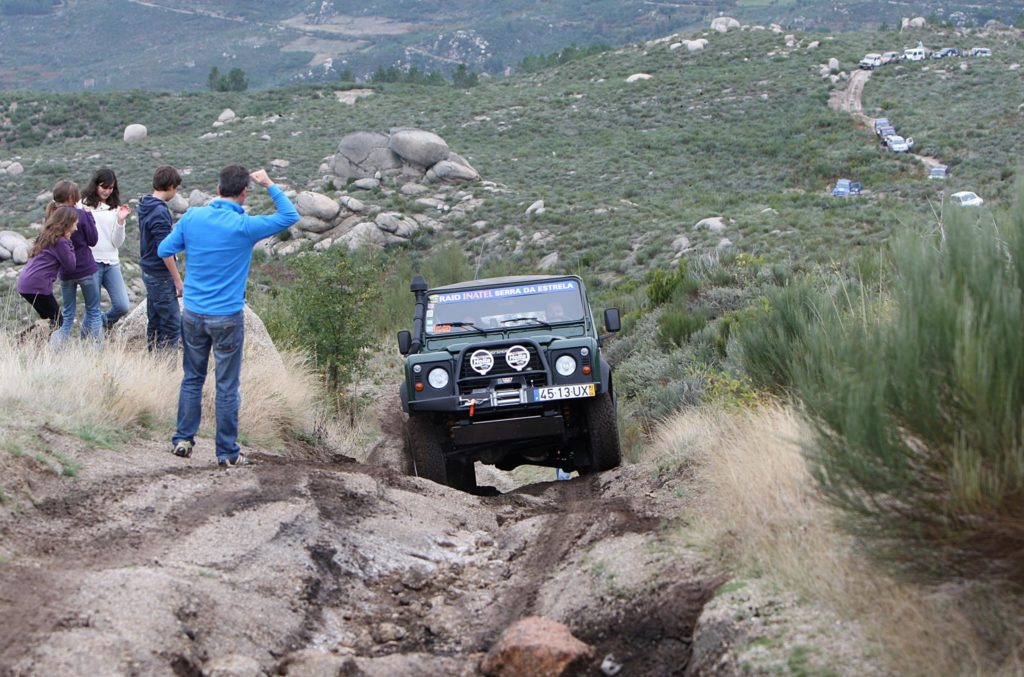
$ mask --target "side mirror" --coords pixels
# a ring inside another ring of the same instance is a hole
[[[408,354],[411,346],[411,333],[406,330],[402,330],[397,333],[398,346],[400,354],[404,356]]]
[[[604,319],[607,332],[614,333],[620,331],[621,327],[619,312],[618,308],[607,308],[604,313]]]

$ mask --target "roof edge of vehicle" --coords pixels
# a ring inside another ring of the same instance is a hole
[[[501,286],[512,284],[520,284],[570,279],[577,281],[582,285],[582,280],[578,275],[526,275],[485,278],[470,281],[466,281],[443,286],[430,288],[428,293],[443,292]]]

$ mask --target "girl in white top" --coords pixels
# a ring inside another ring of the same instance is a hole
[[[118,249],[125,239],[125,226],[130,207],[120,203],[119,192],[116,175],[108,167],[96,170],[83,192],[78,206],[91,212],[95,220],[98,233],[98,243],[91,248],[98,268],[96,275],[100,286],[107,290],[112,305],[103,315],[103,326],[107,330],[131,310],[126,286],[120,269]]]

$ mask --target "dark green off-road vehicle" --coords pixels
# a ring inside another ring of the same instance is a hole
[[[399,349],[406,357],[401,399],[407,418],[407,444],[414,474],[467,491],[476,489],[474,463],[478,461],[507,471],[525,463],[587,473],[618,467],[621,459],[612,371],[601,352],[602,339],[594,322],[581,278],[574,276],[521,276],[478,280],[429,289],[424,279],[417,276],[410,285],[415,297],[413,332],[398,332]],[[604,312],[607,332],[619,331],[619,310],[612,308]]]

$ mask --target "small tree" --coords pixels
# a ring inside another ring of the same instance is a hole
[[[344,247],[332,247],[319,254],[296,257],[294,265],[296,279],[285,297],[293,328],[295,341],[311,349],[330,389],[335,389],[350,378],[357,368],[360,351],[370,342],[372,335],[370,317],[379,294],[379,272],[368,262],[360,262],[353,259]]]
[[[226,91],[237,91],[235,92],[246,91],[248,88],[248,82],[246,74],[241,69],[236,67],[231,70],[228,75],[226,81]]]
[[[217,67],[213,67],[208,75],[207,84],[209,89],[213,91],[223,92],[232,91],[245,91],[248,87],[248,81],[245,72],[239,68],[233,68],[226,76],[221,73]]]
[[[468,70],[466,64],[460,64],[453,73],[452,80],[453,87],[462,88],[468,88],[476,86],[479,82],[479,78],[477,74]]]
[[[209,73],[207,81],[208,88],[212,91],[221,91],[219,88],[223,77],[218,68],[214,66]]]

